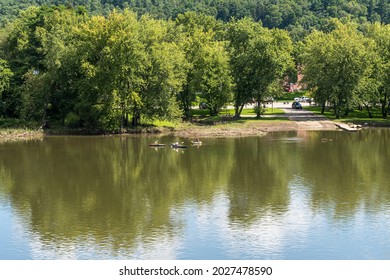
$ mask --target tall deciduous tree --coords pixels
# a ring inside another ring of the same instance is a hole
[[[21,12],[20,16],[7,28],[7,32],[1,46],[12,70],[14,75],[11,81],[11,90],[7,97],[7,109],[11,112],[8,116],[13,116],[38,120],[44,120],[48,109],[52,110],[60,107],[67,102],[62,98],[52,99],[60,89],[66,87],[67,82],[63,80],[58,81],[59,69],[62,63],[60,59],[65,51],[67,53],[70,43],[71,29],[75,27],[79,22],[84,20],[85,16],[82,9],[67,9],[63,6],[59,7],[31,7],[25,11]]]
[[[178,17],[177,22],[178,28],[182,30],[183,37],[182,46],[185,52],[188,64],[188,68],[186,80],[183,90],[179,93],[178,98],[185,117],[189,117],[189,111],[193,102],[196,100],[196,94],[207,102],[211,115],[216,115],[221,108],[229,101],[231,92],[231,78],[228,61],[228,55],[225,49],[225,43],[218,40],[219,32],[219,23],[211,17],[192,13],[187,13]]]
[[[376,43],[376,52],[378,56],[378,72],[376,78],[377,83],[378,81],[378,88],[379,98],[382,105],[382,116],[387,117],[390,113],[390,25],[382,25],[378,23],[373,23],[375,24],[370,25],[367,31],[368,36],[374,39]]]
[[[77,106],[77,110],[86,125],[111,129],[126,126],[127,115],[132,114],[134,122],[138,122],[139,116],[139,110],[142,105],[142,101],[140,97],[140,90],[143,82],[141,73],[145,64],[145,56],[144,47],[139,37],[140,27],[135,14],[128,12],[122,13],[114,12],[106,18],[99,16],[94,16],[83,26],[77,32],[76,56],[79,62],[82,75],[79,80],[79,98]]]
[[[9,87],[10,83],[10,79],[12,76],[12,72],[8,66],[7,62],[4,60],[0,59],[0,94]]]
[[[140,18],[140,25],[142,26],[141,35],[141,39],[145,46],[145,50],[147,57],[145,70],[143,74],[144,80],[140,94],[143,101],[142,115],[149,120],[157,119],[164,120],[172,120],[181,116],[181,113],[176,99],[179,92],[181,91],[186,79],[186,74],[188,66],[183,49],[180,46],[175,35],[177,35],[174,22],[169,21],[156,20],[147,15]]]
[[[107,18],[97,16],[90,19],[78,32],[78,41],[76,51],[82,75],[79,84],[79,96],[78,111],[82,120],[86,120],[89,126],[94,125],[108,129],[123,128],[128,125],[128,119],[133,126],[141,124],[141,116],[151,120],[156,118],[161,119],[172,119],[178,115],[178,107],[175,101],[176,95],[181,89],[185,79],[186,65],[184,54],[172,35],[173,23],[167,21],[155,20],[145,15],[138,21],[136,13],[126,10],[122,13],[113,11]]]
[[[200,96],[206,103],[211,115],[217,115],[221,108],[227,104],[231,100],[232,86],[232,80],[230,71],[228,54],[223,43],[219,42],[213,42],[208,45],[202,47],[202,55],[199,59],[196,64],[199,83]]]
[[[345,114],[348,114],[348,110],[357,98],[357,94],[364,81],[372,73],[374,50],[373,41],[368,39],[361,33],[357,29],[355,25],[351,24],[342,24],[338,21],[337,28],[329,33],[315,32],[308,37],[306,41],[306,49],[303,56],[305,80],[314,91],[315,98],[324,101],[325,99],[333,104],[336,118],[340,118],[341,110],[345,108]]]
[[[4,103],[3,105],[3,99],[2,95],[4,91],[8,89],[10,85],[10,78],[11,78],[13,74],[5,60],[0,59],[0,113],[2,116],[5,112],[6,107]]]
[[[24,83],[21,89],[23,93],[21,114],[23,118],[36,120],[45,123],[53,121],[64,121],[67,115],[74,110],[75,101],[77,97],[77,93],[75,89],[74,81],[78,71],[73,67],[69,67],[70,64],[68,54],[73,51],[75,39],[73,30],[85,22],[88,17],[83,9],[68,9],[61,8],[53,10],[51,13],[45,15],[44,23],[36,28],[35,33],[36,40],[40,41],[42,57],[40,61],[41,67],[38,69],[29,70],[24,76]]]
[[[228,31],[228,38],[230,39],[231,63],[236,86],[235,93],[235,116],[239,117],[245,104],[254,99],[257,101],[257,117],[260,117],[260,106],[262,101],[268,97],[269,87],[282,77],[287,68],[292,64],[291,51],[292,53],[292,43],[287,33],[281,30],[270,30],[261,26],[249,19],[244,19],[230,24]]]

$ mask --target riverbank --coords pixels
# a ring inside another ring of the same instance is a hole
[[[284,119],[280,120],[268,120],[266,119],[258,120],[250,118],[252,119],[243,119],[232,121],[228,121],[217,123],[212,125],[198,124],[194,123],[178,125],[171,133],[176,136],[186,138],[209,137],[232,137],[264,135],[268,132],[277,131],[286,131],[297,130],[298,126],[293,122]]]
[[[158,134],[163,135],[172,135],[185,138],[230,137],[259,136],[267,134],[268,132],[283,131],[314,130],[336,130],[340,129],[335,121],[314,113],[307,110],[295,110],[284,107],[284,114],[266,115],[261,119],[257,119],[253,116],[244,116],[240,119],[236,119],[232,117],[218,117],[214,119],[201,117],[195,118],[190,122],[182,122],[174,124],[162,126],[153,126],[153,125],[130,128],[120,131],[111,131],[113,132],[95,130],[56,128],[52,128],[44,130],[24,129],[14,129],[4,128],[0,129],[0,142],[11,141],[25,141],[35,139],[41,139],[46,135],[110,135],[117,134],[128,135],[133,134],[154,135]],[[371,122],[366,122],[362,123],[362,127],[388,127],[389,120],[371,120]]]
[[[0,142],[13,141],[23,141],[37,139],[41,139],[46,135],[107,135],[116,134],[129,135],[133,134],[152,135],[172,135],[185,138],[229,137],[258,136],[264,135],[268,132],[277,131],[285,131],[298,130],[299,126],[295,122],[287,120],[283,118],[279,119],[263,119],[259,120],[252,118],[244,118],[237,120],[232,119],[230,120],[225,119],[219,122],[212,123],[194,122],[186,122],[180,123],[173,127],[140,127],[127,129],[120,132],[108,132],[89,130],[54,129],[40,130],[12,129],[0,129]]]
[[[12,129],[6,128],[8,129],[1,129],[0,132],[0,142],[10,142],[19,141],[38,140],[43,139],[44,135],[44,134],[43,130],[20,129]]]

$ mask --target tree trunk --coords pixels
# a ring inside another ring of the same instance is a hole
[[[132,118],[132,126],[134,127],[140,125],[140,114],[137,109],[138,108],[134,108]]]
[[[386,118],[390,113],[390,101],[389,101],[387,109]]]
[[[382,99],[381,102],[381,107],[382,117],[385,118],[387,117],[387,107],[386,109],[387,103],[386,105],[387,101],[387,96],[385,96],[383,101]]]
[[[237,104],[235,104],[235,116],[233,117],[238,118],[239,116],[239,105]]]
[[[260,111],[261,113],[261,99],[259,96],[257,99],[257,105],[256,118],[260,118],[261,116]]]
[[[322,104],[322,108],[321,112],[322,116],[325,112],[326,105],[326,101],[325,100]]]
[[[240,117],[240,116],[245,105],[244,103],[242,104],[241,105],[239,111],[238,117]]]
[[[128,127],[128,118],[129,116],[127,112],[126,111],[125,116],[124,123],[125,127]]]
[[[344,117],[348,117],[350,110],[350,109],[348,106],[345,110],[344,115]]]
[[[334,112],[336,119],[339,119],[340,117],[340,109],[341,111],[340,104],[337,102],[335,102],[334,105]]]
[[[120,130],[122,131],[124,127],[124,104],[121,104],[121,110],[120,125]]]
[[[365,107],[368,113],[369,118],[372,118],[373,117],[368,105],[366,104],[365,103]]]
[[[140,125],[140,116],[137,112],[134,116],[133,114],[132,121],[132,126],[135,126],[133,127]]]

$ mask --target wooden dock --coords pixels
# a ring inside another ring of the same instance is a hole
[[[344,123],[335,122],[335,125],[339,128],[346,131],[351,132],[355,132],[361,130],[362,127],[359,125],[352,125]]]

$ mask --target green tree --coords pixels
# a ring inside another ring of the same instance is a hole
[[[184,54],[174,39],[173,22],[155,20],[148,16],[144,16],[138,21],[136,14],[126,9],[122,14],[115,11],[106,18],[95,16],[77,31],[78,42],[74,54],[78,61],[81,75],[78,83],[79,97],[77,106],[77,113],[87,126],[95,126],[107,129],[122,129],[127,126],[130,119],[133,126],[141,124],[141,115],[149,120],[157,119],[174,119],[178,114],[178,107],[175,101],[176,95],[181,89],[185,78],[186,64]]]
[[[178,30],[182,30],[183,39],[181,45],[186,55],[188,66],[186,81],[184,85],[183,90],[179,93],[178,98],[185,117],[188,118],[191,106],[196,99],[196,95],[202,97],[208,104],[211,115],[216,115],[222,106],[223,106],[230,100],[231,77],[229,71],[228,56],[225,48],[225,44],[217,39],[220,37],[220,25],[213,17],[191,13],[187,13],[180,15],[176,21]]]
[[[87,127],[98,127],[108,129],[123,128],[126,124],[128,114],[132,114],[134,121],[138,122],[139,110],[142,105],[140,94],[142,79],[141,72],[144,66],[145,56],[144,47],[139,38],[139,25],[135,14],[130,12],[120,13],[114,12],[106,18],[99,16],[94,16],[77,31],[76,56],[78,60],[81,75],[79,79],[78,87],[79,95],[76,110]]]
[[[0,105],[0,114],[3,115],[4,115],[6,106],[3,103],[3,92],[7,90],[9,88],[10,84],[10,80],[13,75],[13,74],[5,60],[0,59]]]
[[[36,27],[35,36],[41,45],[40,49],[43,55],[40,61],[41,67],[39,70],[29,71],[24,75],[24,83],[22,86],[22,118],[33,119],[40,121],[44,124],[49,121],[64,121],[68,113],[73,110],[76,97],[75,90],[71,88],[72,78],[75,74],[75,69],[68,69],[64,70],[69,62],[65,59],[67,54],[72,50],[74,39],[74,30],[88,18],[82,9],[58,9],[45,16],[44,25]]]
[[[376,44],[376,48],[375,50],[378,56],[378,70],[375,81],[378,83],[378,89],[379,99],[382,105],[382,116],[387,117],[390,112],[390,53],[390,25],[382,25],[378,23],[374,23],[368,27],[367,34],[371,38],[375,40]]]
[[[24,75],[30,70],[36,70],[41,69],[41,63],[40,62],[43,56],[41,50],[41,45],[39,41],[36,37],[35,31],[38,26],[43,24],[43,16],[40,18],[40,9],[37,7],[32,7],[20,13],[19,18],[12,23],[8,28],[5,38],[3,40],[1,48],[8,63],[10,68],[14,75],[10,81],[11,86],[6,97],[6,111],[8,116],[13,117],[19,117],[22,105],[21,102],[21,97],[19,89],[24,81]]]
[[[212,116],[217,115],[221,108],[231,100],[232,80],[230,71],[228,54],[222,42],[214,42],[202,47],[202,55],[196,65],[200,83],[199,84],[200,95],[205,101]]]
[[[326,100],[333,104],[336,118],[340,118],[341,110],[345,109],[345,115],[347,115],[350,108],[356,102],[359,89],[363,84],[363,79],[367,79],[372,73],[373,63],[373,52],[374,46],[372,40],[367,39],[363,34],[359,32],[354,24],[342,24],[338,21],[337,28],[329,33],[315,32],[308,36],[306,43],[306,48],[303,56],[305,80],[308,84],[310,88],[314,90],[314,97],[320,101],[324,101],[326,95]]]
[[[175,24],[171,21],[155,20],[147,15],[140,18],[140,25],[142,26],[141,35],[141,39],[145,46],[147,58],[145,70],[143,74],[144,80],[140,94],[144,105],[142,109],[142,114],[148,119],[172,120],[182,116],[176,98],[181,90],[186,79],[187,63],[184,52],[177,41],[176,35]]]
[[[8,66],[7,62],[4,60],[0,59],[0,95],[4,91],[9,88],[10,83],[10,79],[12,76],[13,75],[12,72]]]
[[[6,34],[1,45],[4,55],[9,62],[10,67],[14,74],[10,82],[11,86],[7,98],[7,106],[8,116],[19,117],[40,120],[44,120],[48,110],[55,110],[67,101],[61,97],[54,101],[52,96],[55,96],[60,89],[68,88],[65,80],[59,81],[58,77],[61,64],[60,58],[68,51],[70,44],[71,29],[85,19],[85,15],[81,9],[67,9],[64,7],[43,7],[32,7],[22,12],[19,17],[11,25],[6,28]],[[38,95],[43,100],[37,100]]]
[[[235,94],[235,116],[239,117],[245,104],[254,99],[257,101],[257,118],[261,113],[260,109],[262,101],[268,97],[269,89],[278,79],[282,78],[285,71],[289,68],[292,63],[291,53],[292,51],[292,43],[287,33],[281,30],[271,30],[262,27],[258,24],[249,19],[244,19],[239,21],[233,22],[229,25],[228,34],[230,41],[231,58],[232,69],[236,85]]]

